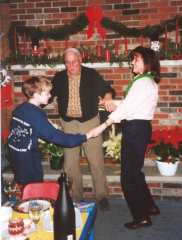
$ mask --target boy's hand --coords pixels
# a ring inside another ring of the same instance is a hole
[[[108,126],[104,123],[99,126],[95,128],[94,128],[91,130],[86,134],[87,138],[88,139],[99,136],[106,128]]]

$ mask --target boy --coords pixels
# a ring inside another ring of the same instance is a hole
[[[92,130],[88,133],[86,135],[82,134],[66,134],[61,131],[57,129],[49,122],[47,117],[45,113],[41,108],[42,105],[48,104],[48,101],[51,96],[50,92],[52,88],[50,81],[44,77],[32,77],[23,83],[22,91],[28,100],[16,108],[13,112],[11,123],[11,127],[10,134],[8,139],[8,143],[10,150],[11,159],[15,176],[15,181],[20,184],[24,185],[30,182],[35,182],[43,180],[43,171],[41,163],[41,155],[38,148],[38,139],[40,138],[44,140],[58,144],[65,147],[73,147],[79,145],[83,142],[92,137],[93,137]]]

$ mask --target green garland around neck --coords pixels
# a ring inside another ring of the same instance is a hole
[[[153,74],[150,72],[142,74],[140,74],[136,75],[133,79],[131,82],[130,80],[130,82],[127,86],[125,92],[125,97],[126,97],[128,93],[134,82],[144,77],[146,77],[150,79],[153,79],[154,78],[154,74]]]

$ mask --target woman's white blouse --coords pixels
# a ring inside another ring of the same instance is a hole
[[[133,84],[124,100],[122,100],[120,104],[115,111],[110,114],[109,117],[111,119],[116,123],[118,123],[122,120],[132,120],[136,119],[147,120],[152,120],[153,118],[155,109],[157,105],[158,99],[158,86],[156,82],[150,78],[146,77],[143,77],[143,78],[136,80]]]

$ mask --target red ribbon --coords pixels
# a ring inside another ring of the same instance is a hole
[[[103,17],[103,13],[102,9],[98,6],[92,6],[88,7],[88,8],[86,12],[86,15],[88,19],[89,23],[87,33],[87,37],[90,38],[93,34],[95,29],[97,29],[97,31],[103,39],[105,37],[106,33],[105,29],[101,26],[101,23],[100,23]]]

